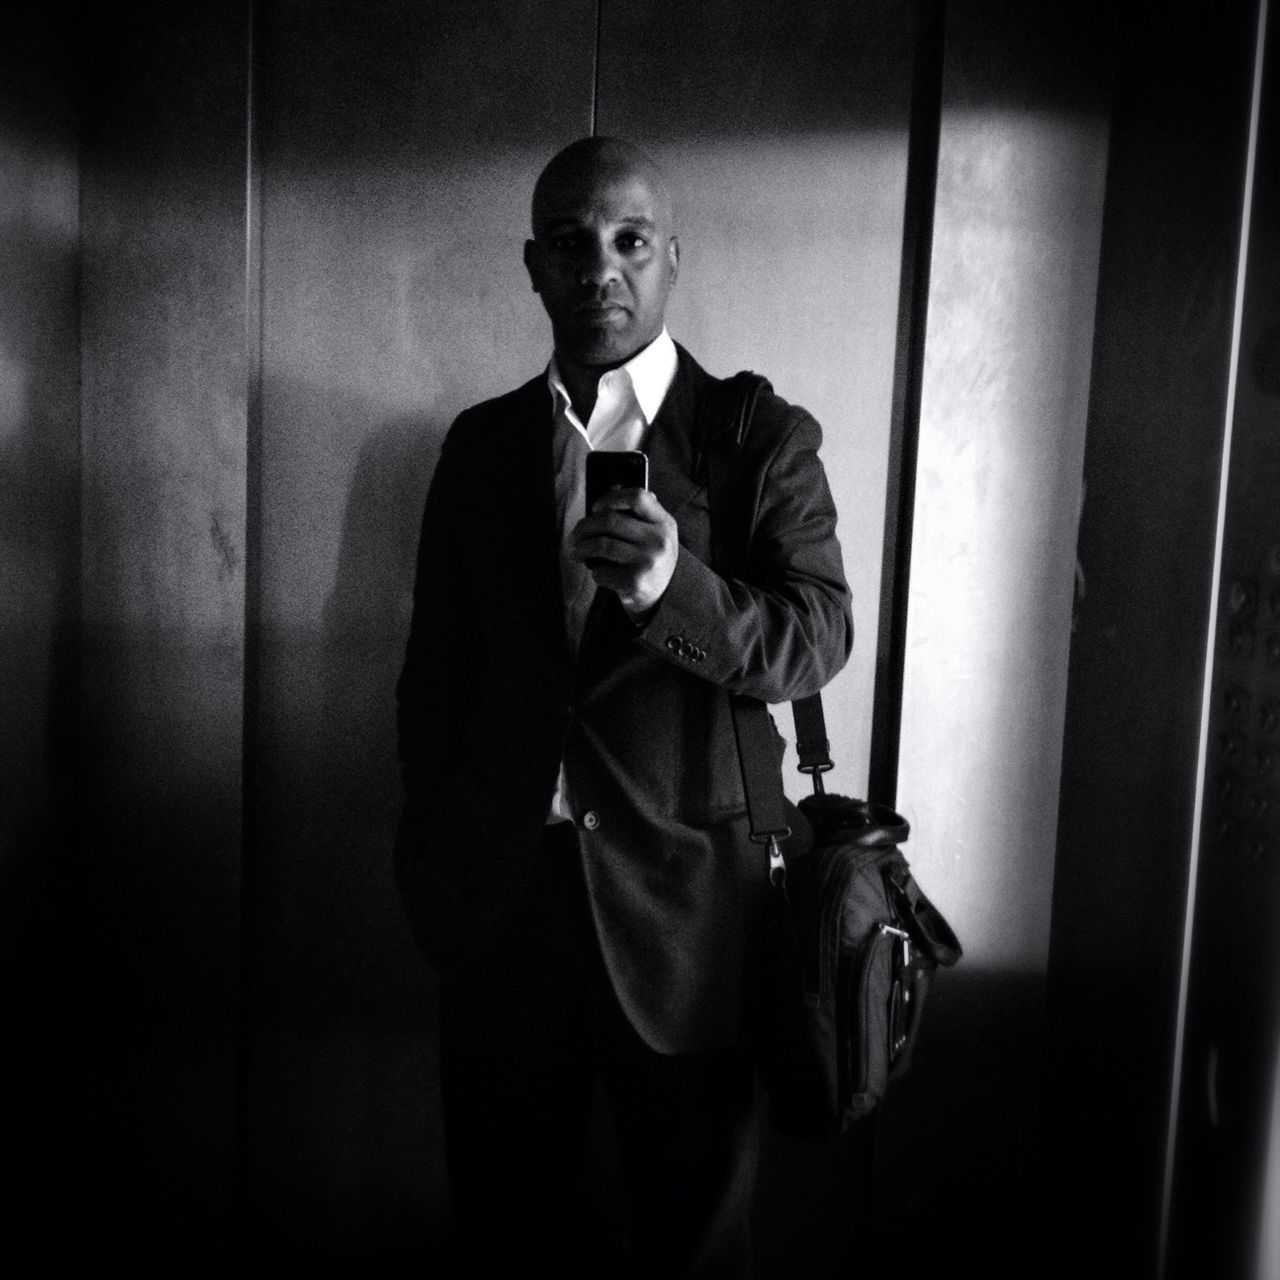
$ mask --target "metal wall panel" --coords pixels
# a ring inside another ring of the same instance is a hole
[[[919,452],[899,799],[917,822],[917,858],[925,859],[936,894],[953,908],[966,945],[966,967],[1042,973],[1046,962],[1062,722],[1107,142],[1104,41],[1092,57],[1086,47],[1095,27],[1065,43],[1079,14],[1013,19],[1014,4],[1003,15],[956,12],[949,19]],[[1002,52],[1019,49],[1020,75],[991,73]]]
[[[1280,26],[1270,5],[1266,58],[1258,83],[1258,128],[1252,151],[1255,173],[1246,195],[1248,218],[1236,335],[1234,382],[1223,414],[1228,423],[1229,460],[1221,532],[1215,641],[1205,729],[1207,751],[1202,786],[1199,856],[1194,868],[1194,915],[1187,973],[1186,1035],[1183,1048],[1167,1236],[1168,1275],[1186,1280],[1210,1274],[1261,1280],[1280,1274],[1280,1256],[1273,1242],[1268,1258],[1258,1251],[1265,1221],[1280,1225],[1280,1190],[1273,1183],[1271,1203],[1265,1203],[1267,1159],[1280,1160],[1280,1130],[1271,1118],[1280,1066],[1280,647],[1280,176]]]
[[[67,1126],[68,1048],[63,1009],[74,972],[65,955],[61,894],[65,872],[68,805],[72,790],[76,702],[75,624],[78,604],[79,376],[77,267],[79,183],[72,52],[73,32],[55,8],[8,16],[0,52],[0,991],[10,1051],[3,1055],[0,1084],[9,1100],[0,1136],[10,1166],[26,1175],[8,1193],[7,1217],[15,1255],[44,1244],[51,1225],[45,1190],[60,1164]]]
[[[86,9],[81,35],[84,114],[82,168],[83,684],[83,830],[75,864],[75,901],[66,929],[77,945],[78,996],[66,1016],[84,1035],[79,1103],[82,1129],[68,1192],[102,1256],[130,1257],[140,1266],[181,1242],[225,1240],[231,1221],[234,1148],[245,494],[244,181],[246,11],[239,4],[198,10],[140,3],[113,7],[98,20]]]
[[[462,407],[522,382],[544,365],[550,350],[544,318],[520,260],[534,178],[556,147],[589,129],[596,4],[413,3],[281,3],[263,3],[259,60],[261,88],[262,409],[259,476],[261,613],[253,620],[260,672],[254,688],[256,796],[250,860],[252,1001],[248,1109],[250,1204],[257,1247],[267,1256],[393,1266],[431,1259],[446,1228],[431,977],[410,939],[391,875],[391,840],[401,797],[394,736],[394,687],[407,637],[414,559],[423,499],[444,431]]]
[[[1079,544],[1084,587],[1071,647],[1054,888],[1047,1027],[1046,1204],[1058,1248],[1055,1274],[1077,1275],[1105,1256],[1116,1275],[1151,1276],[1157,1265],[1163,1158],[1175,1037],[1182,916],[1188,884],[1232,324],[1232,309],[1247,138],[1254,4],[1129,5],[1118,49]]]
[[[948,4],[941,130],[922,390],[897,800],[913,825],[909,854],[922,884],[951,920],[966,949],[961,965],[939,977],[917,1066],[882,1119],[877,1210],[891,1248],[907,1231],[920,1237],[919,1267],[948,1267],[962,1257],[987,1274],[1021,1274],[1043,1246],[1029,1223],[1040,1202],[1035,1134],[1042,1101],[1041,1033],[1056,844],[1057,794],[1106,158],[1111,17],[1105,5]],[[919,1171],[912,1160],[923,1144],[948,1152],[947,1162]]]

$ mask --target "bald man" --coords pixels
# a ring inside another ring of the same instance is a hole
[[[547,369],[513,392],[463,412],[449,432],[426,500],[411,629],[398,694],[399,743],[406,802],[396,847],[396,868],[415,937],[441,976],[441,1057],[447,1160],[462,1263],[480,1274],[551,1265],[559,1274],[746,1277],[750,1270],[748,1214],[755,1166],[751,1033],[768,859],[750,842],[729,709],[730,691],[778,704],[819,690],[846,662],[853,633],[831,498],[818,454],[820,429],[809,413],[765,392],[744,446],[737,449],[716,406],[716,381],[668,336],[664,315],[681,264],[670,193],[655,162],[622,140],[584,138],[555,155],[536,182],[525,264],[550,320],[554,351]],[[579,1211],[582,1151],[593,1090],[599,1086],[611,1110],[625,1196],[625,1231],[614,1256],[590,1256]],[[751,551],[730,577],[712,560],[706,457],[718,455],[736,508],[755,513]],[[613,490],[585,511],[584,460],[593,451],[642,450],[648,458],[648,485]]]

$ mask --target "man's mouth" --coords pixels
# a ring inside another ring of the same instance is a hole
[[[597,319],[619,314],[625,314],[626,310],[621,303],[594,301],[580,304],[575,309],[575,314],[585,319]]]

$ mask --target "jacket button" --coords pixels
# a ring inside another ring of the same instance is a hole
[[[598,828],[600,821],[599,817],[595,811],[587,811],[583,817],[582,822],[584,827],[588,830],[593,831]]]
[[[665,643],[668,650],[675,652],[679,652],[681,647],[681,641],[678,636],[672,635],[667,638]]]

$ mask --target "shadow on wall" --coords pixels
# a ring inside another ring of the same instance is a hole
[[[426,489],[438,459],[447,424],[400,417],[383,423],[364,440],[357,460],[344,514],[333,590],[324,607],[321,638],[325,656],[325,745],[329,754],[322,756],[321,767],[335,779],[346,777],[352,804],[371,804],[382,815],[398,805],[400,793],[395,757],[393,696],[409,628],[419,530]]]
[[[250,892],[251,988],[248,1126],[250,1196],[258,1248],[267,1259],[311,1257],[318,1265],[344,1255],[375,1267],[440,1247],[446,1210],[438,1114],[434,1029],[435,986],[404,922],[392,873],[391,846],[401,795],[395,744],[394,690],[407,636],[421,508],[448,421],[398,416],[366,430],[378,413],[366,400],[333,397],[307,385],[276,382],[267,391],[272,417],[360,440],[337,542],[333,586],[314,630],[269,622],[261,631],[259,795]],[[315,487],[304,498],[310,507],[324,506]],[[327,528],[337,525],[337,511],[319,515]]]
[[[0,737],[0,927],[4,1006],[12,1047],[0,1077],[9,1096],[23,1103],[8,1109],[2,1139],[14,1165],[25,1172],[8,1205],[14,1223],[43,1221],[42,1189],[60,1161],[50,1142],[51,1128],[63,1121],[67,1073],[65,999],[71,974],[61,905],[71,845],[78,679],[76,652],[79,582],[78,493],[78,335],[75,312],[75,181],[63,129],[53,123],[53,145],[3,138],[5,205],[0,250],[4,303],[0,308],[0,701],[5,725]]]

